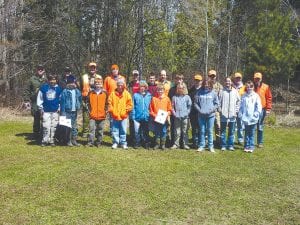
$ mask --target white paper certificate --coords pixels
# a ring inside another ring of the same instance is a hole
[[[59,119],[59,124],[64,126],[71,127],[69,128],[73,127],[71,125],[71,119],[67,119],[66,116],[60,116]]]
[[[155,122],[162,124],[164,124],[167,118],[168,114],[168,112],[163,110],[159,109],[157,114],[155,118]]]

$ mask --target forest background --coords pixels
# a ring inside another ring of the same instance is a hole
[[[251,79],[255,70],[263,73],[265,81],[275,87],[280,87],[282,91],[275,95],[275,99],[284,100],[284,92],[297,91],[299,85],[300,75],[300,21],[299,16],[300,2],[295,0],[145,0],[37,0],[0,0],[0,76],[1,94],[0,105],[5,106],[10,106],[21,102],[23,89],[29,77],[33,75],[37,64],[43,64],[46,68],[47,73],[53,73],[62,74],[64,67],[69,66],[75,75],[79,76],[85,71],[87,63],[91,61],[97,61],[99,73],[104,76],[109,73],[110,65],[114,63],[118,64],[122,73],[130,80],[131,71],[136,68],[141,72],[143,80],[151,72],[158,74],[161,69],[166,69],[171,80],[176,73],[184,74],[188,83],[197,71],[205,75],[209,69],[214,68],[218,72],[220,80],[237,71],[244,73],[244,80]]]

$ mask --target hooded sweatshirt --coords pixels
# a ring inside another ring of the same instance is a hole
[[[239,113],[239,116],[245,125],[252,125],[257,123],[259,119],[260,114],[262,110],[262,107],[260,98],[258,94],[253,91],[249,93],[245,93],[242,97]]]
[[[208,89],[201,88],[196,94],[195,97],[194,106],[197,112],[198,112],[198,116],[202,117],[206,117],[208,118],[216,115],[215,114],[215,113],[219,106],[219,100],[217,95],[215,91]]]
[[[239,110],[240,104],[240,96],[238,92],[235,88],[225,88],[221,91],[220,96],[220,106],[221,118],[221,122],[233,122],[236,120],[237,114]]]

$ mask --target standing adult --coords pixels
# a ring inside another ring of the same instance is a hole
[[[209,151],[214,153],[215,152],[214,148],[213,139],[213,129],[215,118],[215,114],[219,106],[219,100],[217,95],[213,88],[212,82],[208,80],[204,80],[200,89],[197,93],[195,97],[194,106],[198,113],[198,122],[200,129],[199,141],[198,150],[196,151],[200,152],[204,151],[205,145],[205,135],[207,132],[208,140],[208,147]]]
[[[262,73],[258,72],[257,71],[254,75],[254,89],[256,93],[260,96],[261,101],[262,109],[257,126],[257,143],[259,148],[263,148],[264,139],[263,135],[264,121],[266,115],[269,115],[272,108],[272,96],[270,86],[262,82]]]
[[[240,72],[236,72],[235,74],[234,72],[233,78],[232,87],[234,87],[238,92],[241,98],[245,91],[245,87],[242,81],[242,75]],[[244,136],[243,134],[244,130],[244,126],[242,122],[240,117],[238,115],[236,119],[237,136],[238,140],[238,144],[243,144],[244,140]]]
[[[212,84],[212,88],[219,98],[221,92],[223,88],[223,87],[217,80],[217,74],[215,70],[210,70],[208,73],[208,77],[210,81]],[[214,125],[215,131],[216,145],[220,145],[220,138],[221,128],[220,113],[218,112],[215,113],[215,118]]]
[[[45,74],[45,70],[43,65],[38,65],[36,69],[36,74],[32,76],[31,77],[27,83],[26,88],[24,92],[24,99],[25,103],[29,104],[30,102],[31,108],[31,114],[33,117],[33,129],[34,137],[38,140],[40,139],[41,135],[41,116],[40,111],[37,106],[37,95],[42,84],[44,84],[47,80]]]
[[[75,85],[77,81],[76,80],[75,76],[73,75],[72,74],[71,68],[67,66],[67,67],[64,68],[64,73],[59,81],[58,85],[63,89],[65,89],[67,85],[67,84],[68,79],[71,75],[73,80],[74,77],[75,81]]]
[[[235,128],[236,118],[239,111],[240,101],[240,96],[238,92],[235,88],[232,87],[232,83],[231,79],[229,77],[225,78],[225,85],[223,89],[220,94],[220,102],[221,124],[221,150],[224,151],[227,149],[231,151],[235,150],[234,149],[234,144]],[[228,126],[228,132],[226,132],[227,128]],[[228,133],[227,138],[226,137],[226,133]]]
[[[190,97],[192,101],[192,105],[190,115],[189,115],[191,127],[192,127],[192,148],[198,148],[199,127],[198,122],[198,117],[197,112],[194,106],[195,98],[195,96],[198,91],[201,87],[202,83],[202,76],[199,74],[195,74],[194,77],[194,81],[193,85],[189,90],[188,92]]]
[[[151,95],[154,96],[156,95],[156,90],[157,86],[156,77],[154,73],[150,73],[148,79],[148,90]]]
[[[88,110],[87,97],[89,92],[94,89],[94,83],[96,78],[98,78],[102,79],[102,76],[98,74],[97,73],[97,64],[94,62],[90,62],[88,65],[88,73],[85,73],[81,78],[80,83],[82,98],[82,113],[83,117],[82,132],[82,137],[87,138],[89,133],[89,114]]]

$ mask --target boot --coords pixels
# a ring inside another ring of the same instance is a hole
[[[69,139],[67,143],[67,146],[72,147],[73,147],[72,140],[71,142],[72,136],[70,133]]]
[[[159,149],[159,144],[158,143],[159,139],[157,138],[155,138],[155,144],[153,148],[155,150]]]
[[[74,146],[78,146],[76,147],[81,146],[77,141],[77,137],[72,137],[71,141],[73,145]]]
[[[166,138],[161,138],[161,150],[165,150],[166,148]]]

